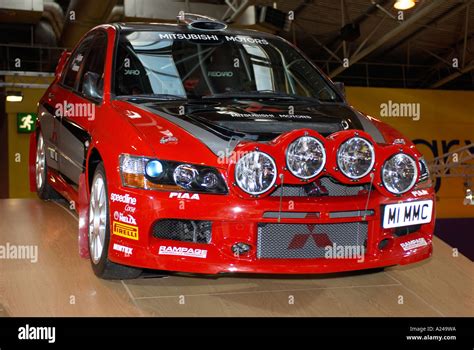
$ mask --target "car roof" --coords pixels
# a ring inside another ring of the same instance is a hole
[[[165,31],[169,32],[190,33],[213,34],[245,35],[250,36],[254,36],[277,39],[282,39],[275,35],[265,32],[255,30],[243,29],[238,29],[232,28],[231,30],[228,26],[225,30],[210,31],[206,31],[190,28],[184,24],[176,24],[156,23],[134,22],[129,22],[125,23],[115,23],[113,24],[119,32],[124,31]]]

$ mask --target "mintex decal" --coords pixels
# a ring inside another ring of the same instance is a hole
[[[424,238],[420,238],[416,239],[401,243],[400,246],[404,249],[402,250],[408,251],[417,248],[425,246],[429,245],[428,244]]]
[[[128,256],[131,256],[133,253],[133,248],[120,245],[116,243],[115,242],[112,249],[123,253]]]
[[[161,246],[160,245],[158,254],[161,255],[169,255],[184,256],[200,258],[206,258],[207,256],[207,250],[201,249],[196,249],[183,247],[165,246]]]
[[[126,238],[134,240],[139,240],[138,227],[113,221],[113,234]]]

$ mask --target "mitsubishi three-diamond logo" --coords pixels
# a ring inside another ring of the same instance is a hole
[[[328,235],[324,233],[313,233],[315,224],[307,224],[307,226],[309,233],[295,234],[293,238],[288,246],[288,249],[300,249],[304,248],[308,241],[313,241],[317,247],[324,248],[333,244]]]

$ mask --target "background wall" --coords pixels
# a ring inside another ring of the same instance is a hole
[[[425,156],[429,160],[448,151],[469,143],[474,142],[474,91],[413,90],[408,89],[346,87],[349,102],[356,108],[366,113],[392,125],[408,137],[417,142],[420,150]],[[38,99],[43,95],[43,90],[37,89],[23,89],[24,98],[21,103],[6,103],[6,109],[8,120],[9,175],[10,181],[9,186],[10,198],[22,198],[35,197],[34,193],[29,193],[27,165],[28,166],[29,134],[18,134],[16,128],[16,115],[20,112],[36,112]],[[440,218],[464,218],[474,217],[474,207],[462,205],[465,192],[462,179],[442,179],[438,194],[437,211]],[[416,121],[407,117],[380,117],[381,105],[390,101],[397,103],[419,103],[420,109],[420,119]],[[18,152],[21,158],[20,162],[16,162],[15,156]],[[431,147],[419,143],[427,142]]]
[[[23,101],[18,103],[6,102],[6,111],[8,127],[8,149],[9,157],[8,161],[9,183],[9,192],[10,198],[35,198],[36,194],[29,191],[28,161],[29,153],[29,140],[30,134],[17,133],[17,113],[37,113],[37,103],[45,91],[41,89],[22,89],[23,95]],[[49,84],[52,79],[41,78],[41,82],[36,78],[32,78],[22,77],[22,83],[40,83]],[[13,82],[14,78],[10,76],[5,78],[5,82]]]

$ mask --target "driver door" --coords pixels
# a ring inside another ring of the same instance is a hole
[[[82,62],[78,66],[78,72],[74,87],[68,94],[68,103],[71,107],[70,112],[62,116],[59,137],[59,147],[60,151],[59,164],[60,173],[74,184],[78,185],[79,181],[79,177],[85,170],[85,161],[90,140],[89,127],[99,113],[101,107],[103,95],[103,85],[104,69],[107,45],[107,37],[104,31],[98,31],[93,34],[90,47]]]

